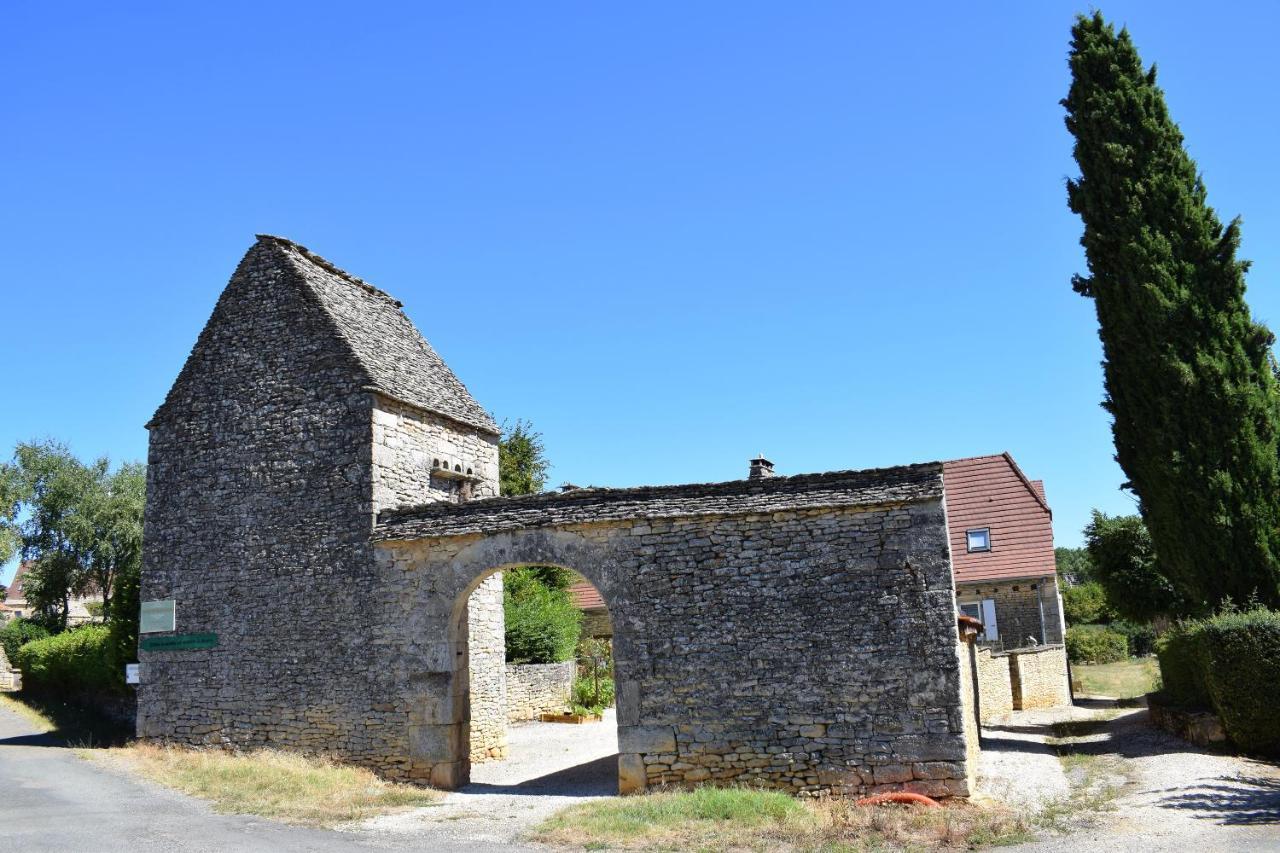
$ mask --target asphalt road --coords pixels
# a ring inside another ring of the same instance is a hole
[[[24,718],[0,708],[0,846],[7,850],[99,853],[149,853],[247,851],[345,851],[418,850],[442,853],[512,850],[511,844],[450,838],[434,832],[392,834],[338,831],[297,827],[251,817],[214,814],[205,803],[132,776],[98,762],[82,759],[51,736],[41,733]]]

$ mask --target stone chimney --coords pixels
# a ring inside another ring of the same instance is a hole
[[[762,454],[755,458],[750,460],[749,479],[753,480],[758,479],[770,478],[776,476],[773,463],[762,456]]]

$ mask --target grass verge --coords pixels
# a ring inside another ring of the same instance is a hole
[[[800,800],[782,793],[741,788],[702,788],[691,791],[670,791],[579,804],[560,811],[539,826],[531,836],[534,841],[594,850],[615,848],[673,850],[780,850],[865,851],[950,848],[962,849],[1028,840],[1032,838],[1030,823],[1011,811],[958,802],[938,809],[887,806],[859,807],[852,800],[832,798]]]
[[[1086,695],[1109,696],[1123,699],[1140,697],[1156,689],[1159,679],[1158,660],[1153,657],[1143,658],[1133,658],[1123,661],[1105,664],[1072,664],[1072,675],[1078,692]]]
[[[187,794],[210,800],[219,813],[251,814],[297,824],[332,826],[407,808],[434,804],[442,796],[438,791],[384,781],[365,769],[336,764],[328,759],[270,750],[239,753],[139,743],[106,751],[106,755],[150,779]]]

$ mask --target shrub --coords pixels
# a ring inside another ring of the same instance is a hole
[[[1156,636],[1154,628],[1150,625],[1133,623],[1128,621],[1114,621],[1107,627],[1124,635],[1128,643],[1128,655],[1135,657],[1142,657],[1154,653]]]
[[[1182,623],[1161,637],[1158,650],[1165,695],[1171,703],[1213,709],[1221,719],[1226,733],[1236,745],[1245,750],[1275,755],[1280,754],[1280,715],[1274,711],[1280,704],[1280,612],[1255,607],[1243,612],[1229,609],[1210,618]]]
[[[24,644],[50,636],[50,632],[42,626],[34,622],[19,618],[14,618],[5,624],[0,630],[0,645],[3,649],[7,658],[12,665],[16,666],[16,659],[19,650]]]
[[[1240,613],[1225,613],[1203,621],[1193,635],[1200,648],[1199,660],[1203,665],[1203,679],[1212,706],[1221,718],[1226,733],[1243,750],[1280,755],[1280,683],[1280,612],[1260,608]]]
[[[1066,633],[1065,642],[1069,660],[1074,663],[1107,663],[1121,661],[1128,657],[1128,642],[1123,634],[1107,629],[1095,629],[1077,626],[1069,628]]]
[[[113,668],[110,661],[110,632],[106,626],[90,625],[30,642],[20,648],[15,661],[23,676],[23,689],[38,693],[65,695],[88,693],[119,692],[123,690],[123,674]]]
[[[537,568],[524,567],[507,571],[504,580],[504,608],[507,661],[513,663],[555,663],[572,659],[579,638],[582,616],[566,589],[550,586],[541,579]]]
[[[1064,615],[1069,626],[1095,623],[1104,619],[1108,615],[1106,597],[1102,585],[1096,581],[1073,586],[1067,586],[1062,591],[1062,599]]]

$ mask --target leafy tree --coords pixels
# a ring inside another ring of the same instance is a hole
[[[42,621],[55,630],[65,629],[71,596],[100,595],[103,617],[111,622],[117,587],[123,582],[135,584],[141,562],[143,504],[145,492],[145,473],[141,464],[124,464],[113,472],[105,457],[87,465],[77,460],[63,444],[48,442],[18,444],[12,462],[0,466],[0,559],[5,561],[17,553],[32,564],[24,584],[24,594]],[[126,610],[121,617],[134,620],[137,614]]]
[[[1070,209],[1081,216],[1089,276],[1075,276],[1073,289],[1094,301],[1104,353],[1105,407],[1112,416],[1116,457],[1140,503],[1141,515],[1162,558],[1162,575],[1174,584],[1190,612],[1205,611],[1228,596],[1244,601],[1251,593],[1273,606],[1280,604],[1280,400],[1271,354],[1272,332],[1252,319],[1244,298],[1247,263],[1236,258],[1240,235],[1238,219],[1224,227],[1207,201],[1206,188],[1167,109],[1154,69],[1146,70],[1127,31],[1116,32],[1098,13],[1078,18],[1072,31],[1070,92],[1063,103],[1081,177],[1067,182]]]
[[[1094,565],[1095,576],[1105,591],[1108,607],[1123,618],[1141,624],[1182,612],[1185,608],[1163,566],[1157,558],[1151,537],[1141,518],[1135,515],[1111,517],[1094,509],[1091,522],[1084,530],[1088,550]]]
[[[1068,625],[1079,625],[1096,623],[1105,620],[1108,614],[1106,593],[1102,585],[1094,580],[1087,583],[1065,587],[1062,591],[1063,612]]]
[[[1059,547],[1054,549],[1056,567],[1059,578],[1069,585],[1086,584],[1092,580],[1092,563],[1085,548],[1075,548]]]
[[[502,435],[499,442],[499,467],[500,495],[511,496],[539,493],[544,489],[550,464],[546,457],[541,434],[533,430],[531,424],[518,419],[510,429],[504,422]]]
[[[539,567],[524,567],[508,570],[504,575],[504,607],[506,660],[513,663],[553,663],[572,659],[579,638],[582,615],[565,588],[554,588],[543,582],[538,575]]]

